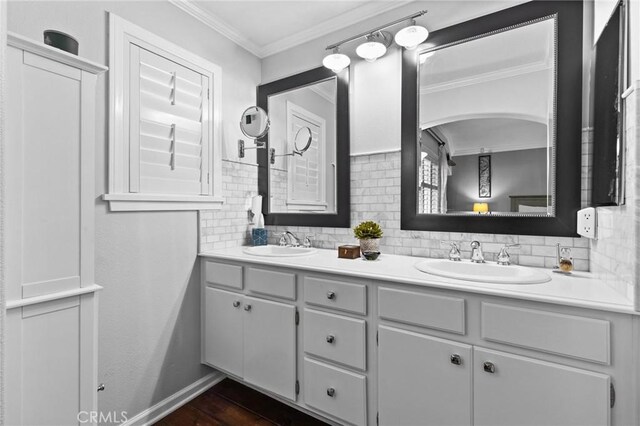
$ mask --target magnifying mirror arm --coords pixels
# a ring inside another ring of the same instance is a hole
[[[275,158],[278,157],[294,156],[297,155],[302,156],[304,152],[300,151],[294,150],[290,153],[282,154],[276,154],[275,152],[275,148],[272,148],[269,150],[270,154],[269,156],[270,160],[270,164],[275,164]]]
[[[238,141],[238,154],[239,158],[244,158],[245,154],[245,150],[254,149],[259,149],[266,148],[266,142],[254,140],[254,146],[245,147],[245,143],[244,140],[240,139]]]

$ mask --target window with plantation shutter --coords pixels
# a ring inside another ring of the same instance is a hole
[[[219,127],[220,87],[221,71],[219,67],[110,13],[110,68],[111,116],[109,193],[103,197],[110,202],[111,210],[182,210],[219,208],[223,202],[220,196],[221,185]]]

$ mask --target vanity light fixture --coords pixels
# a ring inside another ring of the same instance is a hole
[[[384,56],[388,48],[391,44],[392,39],[391,37],[391,33],[384,31],[378,31],[378,32],[368,35],[365,42],[359,45],[356,49],[356,54],[368,62],[373,62],[380,57]]]
[[[341,71],[347,67],[351,63],[350,58],[346,55],[339,52],[339,48],[337,46],[333,49],[333,53],[326,56],[325,57],[322,62],[324,67],[328,68],[337,73]]]
[[[399,31],[395,36],[395,42],[399,45],[409,50],[413,50],[414,49],[428,38],[429,32],[425,27],[420,26],[416,25],[415,20],[412,20],[412,25],[404,28]]]
[[[398,45],[409,50],[414,49],[421,43],[425,41],[429,33],[427,29],[416,24],[415,19],[427,13],[426,9],[394,21],[335,43],[325,48],[333,53],[326,55],[322,62],[324,66],[336,72],[340,72],[349,65],[350,61],[349,56],[339,53],[338,48],[344,44],[358,39],[365,38],[365,41],[360,44],[356,49],[356,54],[369,62],[373,62],[380,57],[383,57],[393,40],[393,35],[389,32],[383,30],[396,25],[402,22],[409,20],[411,25],[399,31],[395,36],[395,40]]]

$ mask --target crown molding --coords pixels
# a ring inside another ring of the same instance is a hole
[[[379,1],[368,2],[363,5],[342,14],[336,17],[311,26],[305,30],[266,45],[262,47],[263,57],[270,56],[284,51],[339,30],[346,28],[363,21],[413,2],[413,0],[400,0],[402,1],[384,2],[377,2]]]
[[[242,35],[234,28],[201,8],[192,0],[167,0],[172,4],[200,21],[212,29],[218,32],[227,38],[245,49],[256,56],[262,58],[261,48]]]
[[[287,50],[333,32],[343,29],[373,17],[413,2],[415,0],[404,0],[389,2],[368,2],[354,9],[344,13],[336,17],[311,26],[305,30],[265,45],[259,46],[241,34],[230,24],[216,17],[196,4],[195,0],[167,0],[172,4],[200,21],[261,59]]]

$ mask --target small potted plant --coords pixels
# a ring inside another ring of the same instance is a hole
[[[380,253],[379,250],[379,243],[383,233],[382,229],[379,224],[373,221],[365,221],[353,228],[354,235],[359,241],[361,254],[368,260],[375,260]]]

